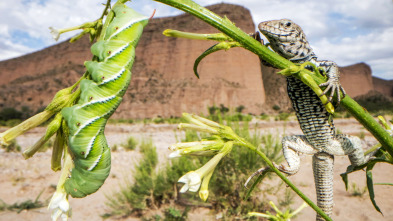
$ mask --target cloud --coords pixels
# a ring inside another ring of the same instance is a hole
[[[225,0],[225,2],[244,6],[250,10],[255,24],[268,20],[284,18],[292,19],[301,26],[307,35],[308,39],[320,58],[334,60],[341,65],[346,65],[364,61],[371,65],[373,72],[382,78],[393,79],[393,70],[390,66],[393,61],[392,45],[393,12],[393,2],[389,0],[372,1],[368,0],[349,0],[345,1],[337,0],[316,1],[312,0],[295,0],[291,1],[279,0]],[[0,48],[1,52],[0,59],[5,59],[22,55],[55,44],[48,30],[49,25],[59,28],[75,26],[84,22],[94,20],[100,16],[105,0],[90,0],[86,1],[76,0],[14,0],[11,5],[10,1],[0,1]],[[157,11],[155,17],[171,16],[183,13],[178,10],[157,2],[144,0],[134,0],[127,4],[146,15],[151,15],[155,8]],[[201,5],[209,5],[223,2],[221,0],[194,0]],[[77,33],[72,33],[61,37],[61,41]]]

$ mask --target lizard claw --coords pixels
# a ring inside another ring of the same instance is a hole
[[[319,85],[319,87],[326,87],[322,94],[320,96],[326,95],[330,90],[330,93],[328,97],[329,102],[331,102],[335,93],[336,93],[337,97],[337,105],[339,105],[341,101],[340,91],[341,91],[343,95],[342,98],[344,98],[346,94],[345,90],[343,88],[337,79],[329,79],[328,81]]]

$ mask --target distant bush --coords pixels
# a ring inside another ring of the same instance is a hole
[[[269,115],[268,115],[264,113],[263,113],[260,115],[260,119],[263,120],[268,120],[270,118]]]
[[[241,105],[237,107],[236,107],[235,111],[238,113],[242,113],[242,112],[245,108],[245,106]]]
[[[1,120],[0,122],[0,126],[13,127],[21,123],[23,121],[20,119],[12,119],[8,120]]]
[[[376,91],[371,91],[365,95],[362,95],[355,98],[355,100],[369,112],[374,113],[387,112],[392,113],[393,111],[393,104],[392,100],[388,98],[384,95]]]
[[[7,146],[0,146],[4,149],[5,149],[6,152],[20,152],[21,150],[21,149],[20,145],[18,145],[16,140],[15,139],[9,142],[11,143]]]
[[[275,118],[276,122],[278,120],[283,121],[287,121],[291,114],[290,113],[282,112],[278,114]]]
[[[160,117],[157,117],[153,119],[153,122],[156,124],[160,124],[165,123],[165,119]]]
[[[123,145],[124,149],[127,150],[135,150],[138,144],[138,142],[135,137],[130,136],[127,141],[127,143]]]
[[[19,111],[14,108],[10,107],[5,107],[7,108],[3,108],[0,112],[0,120],[7,121],[5,120],[18,119],[22,119],[22,117],[23,113]]]
[[[276,105],[275,104],[272,108],[273,110],[278,111],[281,109],[280,106]]]

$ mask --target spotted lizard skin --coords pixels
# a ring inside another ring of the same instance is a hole
[[[334,155],[348,155],[352,165],[360,165],[368,161],[369,156],[365,157],[361,145],[360,139],[356,137],[341,134],[336,136],[332,118],[325,108],[318,96],[306,85],[300,80],[290,75],[287,79],[287,90],[301,128],[304,135],[287,136],[283,138],[283,153],[288,165],[281,165],[277,166],[278,169],[290,175],[294,174],[300,169],[300,160],[299,153],[309,154],[313,154],[313,166],[314,178],[317,195],[317,205],[329,216],[331,216],[333,207],[333,171]],[[308,42],[304,33],[300,27],[292,21],[288,19],[280,19],[260,23],[258,27],[261,33],[269,40],[270,46],[273,50],[285,58],[295,63],[299,63],[310,62],[316,65],[320,72],[325,73],[329,81],[319,86],[327,86],[323,94],[329,93],[329,100],[331,100],[335,92],[338,98],[338,104],[341,90],[345,97],[345,92],[342,88],[339,82],[339,73],[338,66],[333,61],[318,60]],[[316,220],[324,220],[318,214]],[[312,70],[312,66],[308,67]]]

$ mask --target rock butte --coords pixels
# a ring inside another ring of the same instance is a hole
[[[257,114],[273,112],[272,107],[277,104],[281,110],[290,109],[290,103],[286,93],[285,78],[276,74],[276,69],[260,66],[259,59],[252,53],[240,48],[235,48],[225,52],[219,52],[208,56],[201,62],[198,70],[200,75],[199,81],[194,75],[192,68],[195,60],[202,52],[214,44],[213,42],[183,39],[169,38],[162,35],[163,31],[168,28],[184,31],[204,33],[213,33],[218,32],[205,23],[187,14],[183,14],[178,16],[152,19],[146,28],[137,48],[136,59],[132,71],[132,81],[121,105],[112,118],[143,118],[180,116],[182,112],[207,113],[207,106],[222,105],[232,108],[242,105],[246,108],[242,112]],[[20,110],[24,106],[33,111],[42,110],[51,100],[57,91],[74,83],[85,71],[83,62],[91,59],[90,44],[87,38],[83,38],[75,43],[63,42],[40,51],[12,59],[0,62],[0,108],[13,107]],[[350,96],[355,97],[375,90],[389,97],[393,97],[393,82],[371,77],[371,68],[366,64],[360,63],[341,68],[342,75],[341,80],[344,87]],[[207,7],[221,16],[225,15],[246,33],[252,33],[255,29],[249,10],[240,6],[229,4],[217,4]]]

